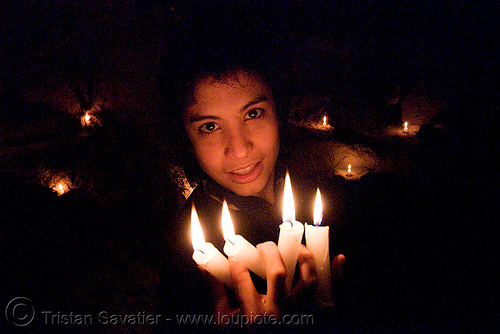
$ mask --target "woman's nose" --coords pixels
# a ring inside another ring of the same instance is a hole
[[[225,152],[227,156],[237,158],[246,158],[251,150],[253,146],[252,142],[249,135],[242,129],[234,131],[229,134],[229,136]]]

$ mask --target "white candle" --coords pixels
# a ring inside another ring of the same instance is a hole
[[[278,244],[278,249],[280,253],[286,269],[286,286],[287,292],[291,291],[296,264],[297,262],[298,252],[301,242],[304,230],[303,224],[295,220],[295,212],[293,198],[293,194],[289,175],[287,172],[285,180],[283,204],[283,222],[280,226],[280,230]]]
[[[305,224],[305,231],[306,245],[313,254],[314,255],[318,278],[318,286],[316,292],[316,299],[324,306],[333,306],[333,303],[331,295],[331,274],[330,267],[329,244],[329,226],[320,226],[322,221],[322,204],[320,191],[318,187],[316,195],[314,211],[314,225]]]
[[[228,259],[210,243],[205,241],[203,233],[196,210],[193,205],[191,216],[191,234],[194,252],[193,257],[197,264],[222,282],[228,286],[232,286],[232,282],[230,274]]]
[[[236,235],[234,229],[226,201],[224,201],[222,211],[222,227],[224,238],[226,242],[224,246],[224,252],[227,256],[231,256],[237,261],[258,275],[262,278],[266,278],[266,272],[264,263],[260,254],[256,248],[240,235]]]

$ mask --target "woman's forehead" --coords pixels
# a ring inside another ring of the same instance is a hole
[[[200,90],[201,87],[213,86],[217,87],[218,86],[228,85],[228,86],[241,88],[252,87],[268,89],[270,88],[266,81],[262,77],[256,73],[240,70],[234,70],[218,76],[212,75],[207,76],[199,80],[195,88],[195,93]]]
[[[245,72],[239,72],[239,73],[219,79],[212,77],[208,77],[202,80],[198,83],[194,92],[194,99],[192,106],[201,102],[205,102],[209,100],[221,98],[230,94],[238,95],[244,98],[254,98],[258,95],[265,95],[268,100],[272,100],[272,94],[271,89],[267,83],[259,77]]]

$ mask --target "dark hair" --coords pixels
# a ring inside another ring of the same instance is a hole
[[[196,183],[204,174],[194,156],[183,122],[183,116],[186,109],[193,102],[195,89],[198,83],[204,79],[211,78],[220,82],[226,82],[236,77],[237,72],[244,72],[261,79],[269,85],[272,91],[280,124],[285,123],[285,116],[288,110],[288,104],[283,91],[284,86],[280,82],[277,66],[279,58],[266,39],[250,35],[243,36],[233,31],[222,31],[218,30],[211,33],[203,32],[193,36],[185,33],[184,37],[171,42],[166,54],[162,58],[157,78],[157,85],[167,101],[162,116],[171,143],[176,142],[173,148],[189,181]],[[181,139],[182,143],[177,144]]]

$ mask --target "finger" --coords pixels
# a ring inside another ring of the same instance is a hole
[[[212,279],[210,280],[212,300],[214,300],[214,310],[215,314],[221,314],[228,315],[234,313],[234,309],[230,306],[226,291],[224,284],[216,279],[212,275]]]
[[[332,277],[333,278],[340,278],[342,277],[342,273],[345,260],[345,256],[343,254],[339,254],[333,259],[331,267]]]
[[[317,286],[318,280],[317,270],[314,257],[312,253],[308,248],[301,244],[299,248],[298,257],[298,262],[300,275],[300,279],[296,286],[292,292],[292,296],[295,297],[306,294],[314,292]]]
[[[305,287],[315,287],[317,284],[318,278],[316,265],[314,256],[312,252],[305,246],[301,244],[299,248],[298,257],[298,261],[300,273],[301,280]]]
[[[231,257],[229,257],[230,270],[232,281],[234,286],[235,294],[239,301],[244,314],[251,314],[253,311],[255,314],[258,309],[258,305],[259,295],[254,285],[249,272],[247,268],[235,260]]]
[[[285,296],[285,285],[286,269],[276,244],[273,242],[266,242],[256,246],[261,255],[265,265],[267,282],[267,290],[266,301],[276,307],[281,296]]]

